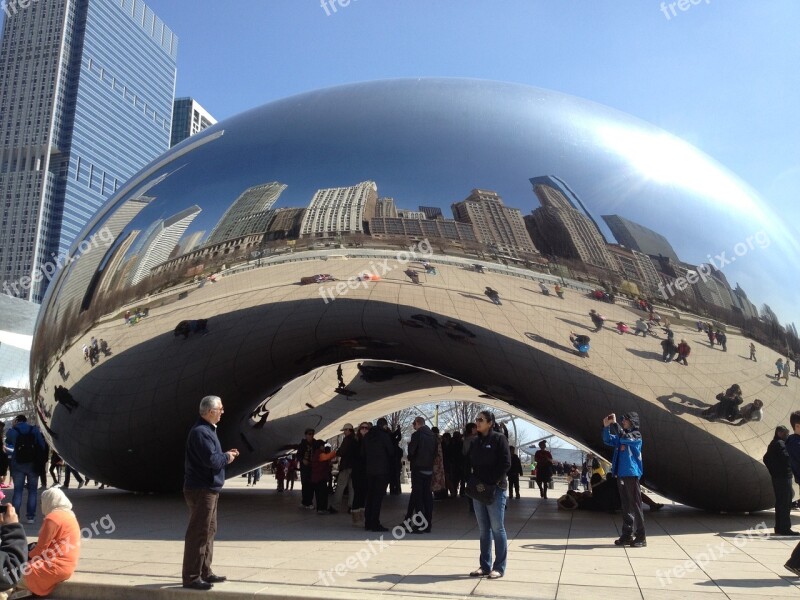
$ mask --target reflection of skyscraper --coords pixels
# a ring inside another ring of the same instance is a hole
[[[350,187],[319,189],[314,195],[303,219],[301,230],[301,237],[328,237],[338,234],[364,233],[364,223],[369,221],[374,215],[377,198],[377,185],[372,181],[366,181]]]
[[[532,178],[533,190],[542,205],[525,218],[531,236],[537,244],[541,241],[544,251],[562,257],[577,259],[589,264],[612,270],[617,270],[616,262],[607,249],[605,240],[595,222],[588,214],[577,196],[561,180],[549,176]],[[576,204],[583,209],[577,209]]]
[[[414,238],[442,238],[455,241],[470,242],[477,242],[473,226],[468,223],[463,223],[453,220],[437,219],[433,220],[424,219],[387,218],[377,217],[370,220],[370,233],[378,237],[387,236],[394,236]]]
[[[200,243],[205,235],[206,231],[205,230],[201,230],[188,235],[181,241],[178,253],[180,255],[185,254],[190,252],[200,245]]]
[[[421,220],[425,220],[426,216],[424,212],[420,211],[416,211],[405,209],[399,209],[397,212],[397,217],[407,219]]]
[[[706,264],[699,267],[695,267],[691,265],[684,265],[688,271],[692,271],[696,272],[698,276],[702,273],[697,283],[692,286],[699,297],[707,303],[718,307],[730,310],[736,305],[735,301],[723,274],[712,265]]]
[[[66,254],[92,214],[125,182],[153,158],[168,149],[177,58],[177,38],[143,2],[134,0],[52,0],[36,2],[2,2],[6,11],[0,55],[0,89],[3,95],[0,116],[0,189],[15,201],[12,217],[0,227],[0,280],[13,281],[38,274],[53,255]],[[20,295],[40,302],[49,280],[36,277],[32,286]]]
[[[171,129],[171,135],[170,148],[187,138],[203,130],[217,122],[215,118],[193,99],[189,97],[175,99],[173,107],[173,115]]]
[[[478,189],[473,189],[468,197],[462,201],[451,205],[455,220],[472,225],[479,242],[495,247],[501,252],[506,252],[514,255],[520,252],[527,253],[537,253],[537,250],[526,231],[522,215],[518,209],[505,206],[501,197],[494,191]]]
[[[602,218],[606,223],[619,244],[646,254],[666,256],[677,262],[680,260],[667,239],[660,234],[648,228],[617,215],[603,215]]]
[[[438,219],[444,219],[443,213],[441,208],[437,207],[419,206],[418,209],[425,214],[427,219],[431,220]]]
[[[147,277],[153,267],[166,260],[169,256],[190,224],[201,211],[200,207],[194,205],[160,222],[145,241],[142,247],[137,264],[131,274],[131,283],[135,285]]]
[[[658,288],[662,281],[655,266],[649,256],[638,251],[632,250],[633,255],[636,260],[637,267],[641,275],[645,290],[653,295],[657,292]]]
[[[271,216],[270,210],[288,185],[277,182],[271,182],[250,187],[241,194],[228,209],[214,228],[206,242],[207,246],[256,233],[262,233],[267,230]]]
[[[736,287],[733,291],[733,297],[736,308],[737,307],[741,310],[745,318],[758,319],[759,315],[758,309],[749,299],[744,291],[737,282]]]
[[[374,217],[383,217],[392,218],[398,216],[396,207],[393,198],[384,197],[378,199],[376,203],[375,213]]]
[[[97,293],[101,296],[105,295],[109,290],[115,289],[118,284],[126,279],[123,270],[123,262],[129,251],[141,232],[140,230],[133,230],[122,240],[112,252],[107,261],[105,266],[102,271],[97,287]]]
[[[303,217],[306,209],[302,208],[286,208],[274,209],[274,218],[267,231],[266,240],[294,239],[298,238]]]
[[[90,284],[93,280],[104,258],[118,236],[133,218],[156,198],[149,196],[137,196],[122,203],[112,214],[105,223],[102,229],[87,238],[86,242],[79,246],[74,262],[68,266],[69,272],[60,293],[67,301],[63,306],[71,303],[76,308],[83,310],[87,307],[94,290]]]

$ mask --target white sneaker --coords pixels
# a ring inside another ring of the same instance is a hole
[[[27,524],[34,524],[35,522],[35,520],[31,518],[28,518],[26,521]]]

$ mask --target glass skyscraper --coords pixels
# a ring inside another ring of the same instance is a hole
[[[175,99],[174,104],[172,126],[171,141],[170,145],[173,146],[179,143],[185,139],[199,132],[216,123],[216,119],[197,102],[193,98],[186,97]]]
[[[177,36],[140,0],[49,0],[29,3],[25,8],[14,2],[7,7],[0,50],[0,202],[3,208],[0,229],[0,276],[3,293],[40,302],[53,271],[97,209],[132,175],[169,147],[176,72]]]

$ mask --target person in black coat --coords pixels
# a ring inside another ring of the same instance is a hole
[[[470,576],[485,576],[491,579],[502,578],[505,572],[507,557],[507,536],[504,525],[504,516],[508,483],[507,473],[511,467],[511,459],[508,441],[501,431],[492,412],[482,410],[475,419],[478,435],[471,443],[469,453],[472,472],[470,483],[494,486],[494,500],[490,505],[473,498],[473,503],[480,534],[480,547],[479,568],[471,572]],[[495,558],[493,564],[491,558],[492,541],[494,541]]]
[[[775,535],[800,535],[800,532],[791,530],[791,506],[793,495],[793,487],[791,463],[785,442],[789,434],[788,428],[779,425],[775,430],[774,438],[769,444],[763,460],[771,475],[773,488],[776,500],[775,507]]]
[[[301,486],[301,507],[307,509],[313,509],[314,488],[311,479],[312,461],[315,430],[312,428],[307,428],[304,433],[304,437],[298,445],[296,456],[299,463]]]
[[[514,446],[510,446],[511,460],[511,467],[508,472],[509,488],[509,497],[513,497],[516,491],[516,498],[520,499],[520,478],[523,474],[523,471],[520,457],[517,454]]]
[[[0,567],[3,571],[0,575],[0,593],[11,590],[23,576],[23,568],[28,559],[28,544],[26,534],[23,527],[19,522],[18,516],[12,504],[6,504],[6,512],[1,515],[0,524]]]
[[[432,522],[433,498],[432,488],[433,466],[437,453],[437,445],[435,435],[425,423],[424,417],[417,416],[412,423],[414,430],[408,446],[408,455],[411,466],[411,492],[406,514],[406,522],[410,521],[414,515],[421,514],[425,520],[424,526],[412,528],[412,533],[430,533]]]
[[[395,459],[395,447],[385,418],[380,418],[365,436],[362,442],[360,451],[366,462],[366,469],[367,483],[365,509],[365,527],[366,531],[383,532],[389,530],[380,523],[380,515],[382,502],[389,484]]]

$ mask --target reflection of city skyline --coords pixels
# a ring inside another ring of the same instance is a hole
[[[323,240],[361,233],[376,239],[388,237],[440,237],[452,241],[482,244],[510,259],[537,254],[573,260],[618,274],[622,280],[636,284],[624,290],[653,297],[677,279],[702,270],[705,266],[683,263],[667,238],[653,229],[617,214],[601,216],[617,244],[609,244],[600,226],[583,201],[564,178],[542,174],[528,179],[539,205],[522,218],[519,210],[505,205],[502,197],[494,191],[475,188],[465,199],[450,205],[455,219],[445,219],[439,207],[421,206],[419,211],[401,208],[402,198],[379,196],[377,183],[367,179],[351,186],[318,188],[305,207],[274,207],[289,184],[273,181],[249,186],[240,192],[213,226],[207,238],[203,240],[203,230],[190,232],[191,218],[177,238],[174,232],[159,244],[174,243],[171,249],[162,248],[158,255],[164,260],[154,261],[152,251],[144,262],[142,247],[161,226],[154,222],[128,252],[140,255],[139,264],[129,276],[139,282],[153,269],[191,254],[206,258],[247,249],[256,250],[269,240],[319,238]],[[758,311],[738,284],[734,290],[720,272],[712,268],[699,284],[684,292],[695,301],[741,312],[748,317],[758,316]]]

